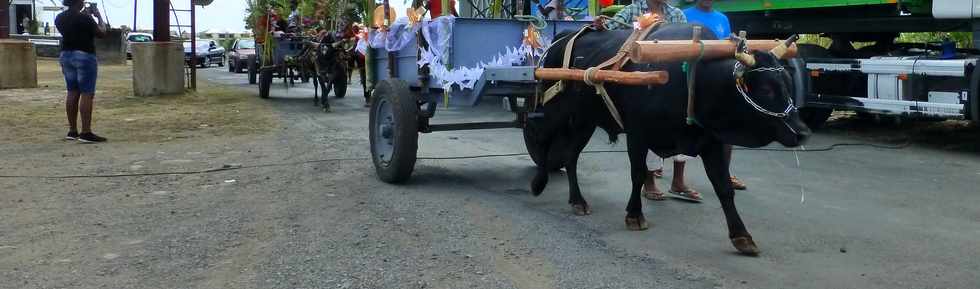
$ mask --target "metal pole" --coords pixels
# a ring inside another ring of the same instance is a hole
[[[10,5],[9,0],[0,0],[0,39],[4,39],[9,38],[9,14],[8,10]]]
[[[387,55],[388,55],[388,72],[389,78],[397,78],[397,61],[396,63],[397,51],[389,51]],[[392,21],[391,16],[389,12],[390,7],[389,0],[383,0],[384,18],[384,27],[390,27]]]
[[[196,48],[196,21],[195,16],[196,12],[196,8],[192,0],[189,0],[190,4],[191,24],[190,23],[192,50],[192,59],[197,59]],[[191,90],[196,91],[196,65],[191,68],[190,77],[190,84]],[[210,53],[205,57],[210,57]],[[209,61],[204,62],[209,64]]]
[[[133,12],[133,20],[132,29],[131,27],[132,32],[136,32],[137,30],[136,23],[137,25],[137,14],[138,0],[133,0],[134,7]]]
[[[374,58],[376,51],[372,48],[368,47],[366,51],[364,68],[367,79],[367,91],[364,93],[369,93],[375,86],[377,80],[376,71],[374,71]],[[376,7],[374,0],[361,0],[364,2],[366,14],[365,24],[365,29],[368,29],[368,33],[371,33],[369,29],[374,24],[373,12]],[[368,41],[370,35],[368,38],[363,41]]]
[[[153,0],[153,33],[154,41],[159,42],[169,42],[170,40],[169,10],[169,0]]]

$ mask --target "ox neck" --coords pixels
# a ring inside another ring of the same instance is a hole
[[[742,99],[734,90],[737,80],[731,69],[734,67],[736,60],[732,59],[724,59],[702,62],[697,72],[696,77],[693,115],[689,116],[688,124],[696,125],[706,129],[723,125],[714,121],[710,114],[718,113],[714,107],[729,107],[735,105],[735,99]],[[718,71],[724,71],[719,74]]]

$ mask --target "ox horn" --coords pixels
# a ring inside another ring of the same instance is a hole
[[[735,54],[735,59],[740,62],[747,67],[754,67],[756,63],[754,56],[748,53],[744,52],[740,52]]]
[[[799,39],[799,35],[794,34],[777,46],[773,48],[770,52],[779,59],[783,59],[786,53],[790,46],[791,46]]]

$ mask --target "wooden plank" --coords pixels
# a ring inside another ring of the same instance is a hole
[[[663,71],[637,72],[628,72],[604,70],[598,70],[595,75],[595,81],[599,82],[614,83],[628,85],[661,85],[666,84],[669,79],[667,72]],[[539,68],[535,70],[535,78],[541,80],[559,80],[584,81],[585,75],[585,70],[577,69],[551,68]]]
[[[701,52],[700,45],[690,40],[681,40],[655,41],[637,41],[631,52],[631,60],[637,63],[667,63],[680,61],[693,60],[697,59]],[[702,60],[713,59],[730,58],[734,57],[736,46],[734,42],[727,40],[704,40],[704,50]],[[773,49],[782,42],[779,40],[748,40],[747,43],[749,51],[767,51]],[[796,56],[798,47],[794,44],[788,48],[784,58],[792,58]]]

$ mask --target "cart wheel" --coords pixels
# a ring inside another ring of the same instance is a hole
[[[200,63],[199,64],[200,68],[208,68],[210,65],[210,57],[204,57],[203,61]]]
[[[379,83],[375,91],[370,113],[369,128],[372,158],[378,177],[383,181],[389,183],[400,183],[405,181],[410,177],[416,161],[418,134],[418,104],[405,82],[397,79],[387,79]]]
[[[272,69],[263,69],[260,71],[259,82],[259,96],[262,98],[269,98],[269,92],[273,76],[273,72]]]
[[[538,166],[542,166],[544,161],[545,154],[548,154],[548,148],[541,147],[534,135],[537,134],[541,120],[534,118],[528,118],[527,122],[523,130],[523,134],[526,148],[528,154],[534,163]],[[557,171],[564,167],[564,163],[559,154],[555,153],[549,155],[548,166],[548,171]]]
[[[256,84],[257,64],[256,55],[249,55],[247,58],[247,66],[248,78],[249,84]]]
[[[332,82],[334,93],[337,98],[344,98],[346,93],[347,85],[347,78],[343,75],[341,75],[337,77],[336,76],[335,81]]]

